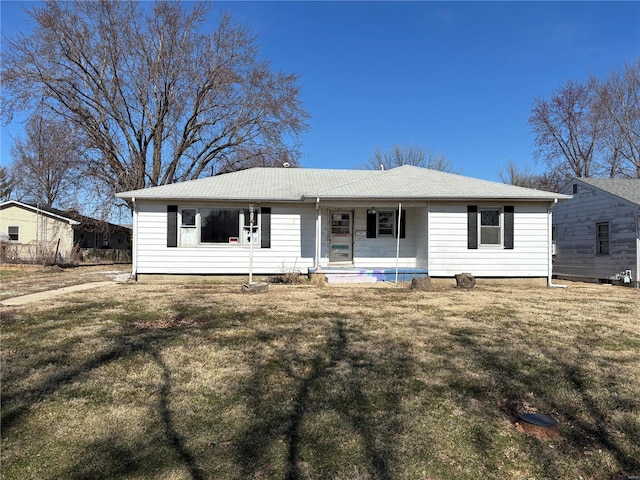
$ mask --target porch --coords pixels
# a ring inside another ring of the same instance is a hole
[[[366,283],[387,282],[391,283],[400,282],[410,282],[414,278],[420,277],[428,275],[428,271],[426,268],[408,267],[388,268],[389,267],[370,268],[343,266],[326,266],[318,268],[309,268],[308,275],[321,274],[325,275],[326,283]]]

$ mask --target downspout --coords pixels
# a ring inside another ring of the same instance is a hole
[[[401,207],[401,203],[399,203],[398,211],[397,230],[397,234],[396,257],[395,280],[396,287],[398,284],[399,256],[400,244],[400,234],[401,216],[402,212]]]
[[[553,227],[552,222],[552,209],[555,204],[559,201],[555,198],[553,202],[548,208],[548,287],[567,288],[566,285],[553,284],[552,280],[553,262],[552,248],[553,246],[552,231]]]
[[[316,212],[315,241],[316,245],[315,252],[314,266],[316,273],[320,267],[321,245],[321,215],[320,200],[318,196],[316,199]]]
[[[134,280],[137,280],[137,264],[138,234],[138,210],[135,197],[132,197],[133,211],[133,223],[132,262],[132,271],[131,275]]]

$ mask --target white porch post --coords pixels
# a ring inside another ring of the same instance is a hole
[[[400,201],[398,208],[397,230],[396,233],[397,240],[396,251],[396,262],[395,281],[396,286],[398,283],[399,258],[400,242],[400,230],[402,210],[401,209],[401,203]]]
[[[319,198],[316,198],[316,213],[315,236],[315,254],[314,265],[316,272],[320,268],[321,246],[321,211],[320,202]]]

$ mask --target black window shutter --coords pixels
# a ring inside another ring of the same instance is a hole
[[[477,236],[478,232],[478,206],[467,206],[468,216],[468,249],[478,249],[478,240]]]
[[[177,247],[177,236],[178,232],[177,225],[177,219],[178,205],[167,205],[167,247]]]
[[[377,226],[377,217],[376,213],[371,213],[367,210],[367,232],[366,237],[369,238],[376,238]]]
[[[514,249],[514,206],[504,206],[504,249]]]
[[[260,211],[261,213],[261,248],[271,248],[271,207],[261,207]]]
[[[397,224],[396,233],[396,239],[398,230],[400,233],[400,238],[405,238],[406,236],[406,212],[403,208],[403,210],[401,210],[400,221],[399,227]]]

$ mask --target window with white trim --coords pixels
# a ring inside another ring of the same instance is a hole
[[[480,245],[485,246],[501,246],[503,241],[502,222],[502,209],[498,207],[479,207],[479,233]]]
[[[180,238],[179,242],[180,246],[188,246],[220,244],[249,245],[252,241],[259,248],[260,244],[260,209],[256,208],[254,212],[253,227],[252,233],[250,209],[218,207],[185,207],[179,209],[179,216],[178,221]]]
[[[19,226],[8,226],[7,229],[7,233],[11,241],[15,242],[19,242]]]

